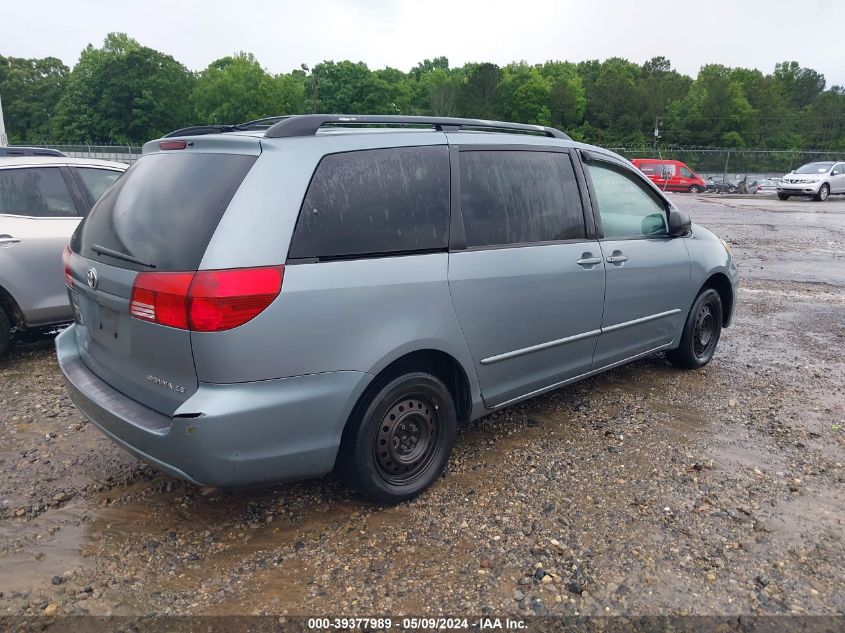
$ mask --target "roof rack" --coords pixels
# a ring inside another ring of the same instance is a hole
[[[465,130],[507,132],[529,134],[537,134],[560,139],[571,140],[569,136],[557,129],[544,126],[485,120],[460,118],[392,115],[339,115],[314,114],[310,115],[296,115],[282,118],[270,127],[265,134],[265,138],[277,138],[311,136],[324,126],[340,127],[376,126],[399,127],[432,127],[436,130],[445,132]]]

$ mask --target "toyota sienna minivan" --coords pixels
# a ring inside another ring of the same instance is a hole
[[[726,244],[673,206],[637,168],[609,151],[575,142],[553,128],[463,119],[387,116],[304,115],[278,118],[265,128],[163,138],[145,144],[142,157],[109,189],[76,231],[64,256],[64,273],[76,322],[57,338],[58,359],[73,401],[105,434],[127,450],[164,471],[197,484],[229,488],[314,477],[336,469],[353,488],[374,501],[393,503],[412,497],[434,482],[447,463],[459,424],[660,351],[679,368],[698,368],[709,362],[734,309],[737,272]]]

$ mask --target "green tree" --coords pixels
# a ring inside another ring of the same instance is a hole
[[[326,61],[314,66],[313,72],[317,79],[318,91],[317,108],[319,112],[359,114],[373,114],[396,113],[395,97],[397,93],[395,87],[387,80],[375,74],[362,62],[340,61],[342,62]]]
[[[485,119],[495,119],[498,115],[499,85],[502,78],[502,68],[489,62],[479,64],[468,64],[464,66],[463,73],[466,77],[461,90],[459,109],[462,116]]]
[[[551,90],[549,104],[551,125],[566,130],[571,130],[580,126],[583,122],[586,105],[586,96],[583,81],[577,70],[576,65],[568,62],[548,61],[540,67],[540,72],[551,85]]]
[[[83,50],[78,64],[71,72],[67,89],[59,103],[54,121],[54,132],[58,138],[71,142],[95,142],[140,143],[191,123],[193,118],[190,101],[194,77],[185,67],[170,56],[141,45],[124,34],[112,33],[107,36],[102,48],[97,49],[90,45]]]
[[[794,108],[799,109],[807,107],[824,91],[826,83],[824,76],[812,69],[802,68],[797,61],[777,63],[774,73],[775,80],[781,85],[784,96],[788,99]]]
[[[52,140],[52,119],[57,105],[65,89],[70,70],[58,58],[28,59],[0,56],[0,97],[3,101],[5,124],[10,143],[17,144],[28,142],[47,142]]]
[[[196,122],[234,124],[268,116],[302,113],[306,111],[304,82],[292,75],[272,76],[263,69],[253,55],[241,52],[234,56],[225,57],[211,63],[197,78],[191,99]]]
[[[595,62],[586,62],[583,66],[579,64],[579,72],[582,68],[587,102],[585,118],[598,135],[594,140],[600,142],[619,141],[642,141],[647,138],[646,107],[645,92],[639,66],[621,58],[611,58],[599,64]]]
[[[499,87],[499,111],[502,118],[517,122],[544,125],[551,125],[550,101],[552,90],[552,83],[542,75],[538,68],[530,66],[524,62],[516,64],[511,64],[505,67]]]
[[[674,140],[684,143],[692,143],[706,145],[719,145],[740,146],[753,144],[755,112],[746,95],[742,83],[732,73],[731,69],[721,65],[711,65],[703,66],[685,99],[669,110],[669,128],[676,130]]]

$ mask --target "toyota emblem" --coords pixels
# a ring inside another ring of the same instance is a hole
[[[98,285],[98,276],[97,272],[95,268],[90,268],[87,272],[87,283],[92,289],[96,289]]]

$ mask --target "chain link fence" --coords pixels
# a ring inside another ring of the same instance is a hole
[[[19,147],[32,147],[52,149],[60,151],[69,157],[98,159],[131,164],[141,156],[141,147],[132,145],[101,145],[79,144],[27,144]],[[13,148],[18,146],[8,146]]]
[[[656,158],[677,160],[683,162],[703,177],[726,175],[734,180],[748,177],[749,181],[758,178],[780,176],[804,164],[815,161],[825,161],[845,160],[845,152],[821,150],[766,149],[701,146],[668,145],[659,144],[620,145],[607,148],[627,158]],[[26,146],[56,149],[71,157],[103,159],[131,164],[141,155],[141,147],[133,145],[35,144]]]
[[[638,158],[656,158],[677,160],[686,164],[694,171],[705,178],[712,176],[720,178],[725,174],[728,179],[739,180],[747,176],[749,182],[759,178],[779,177],[804,164],[817,161],[830,161],[845,160],[845,151],[813,150],[734,148],[703,146],[667,145],[659,144],[623,145],[607,148],[629,159]]]

